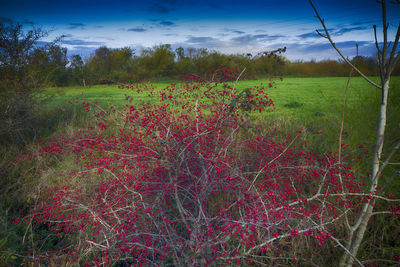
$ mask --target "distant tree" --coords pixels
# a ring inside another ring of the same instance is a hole
[[[86,64],[89,71],[95,80],[102,79],[108,79],[111,72],[112,62],[112,49],[109,48],[105,46],[102,46],[97,49],[92,57],[90,57]]]
[[[95,51],[94,55],[89,58],[86,64],[87,70],[91,74],[92,78],[98,81],[103,80],[111,80],[123,82],[129,77],[129,72],[132,70],[134,50],[128,47],[114,49],[102,46]]]
[[[0,82],[0,90],[26,90],[30,89],[30,85],[28,81],[27,68],[29,61],[29,56],[34,49],[38,41],[48,34],[39,27],[32,26],[32,30],[24,31],[21,23],[7,23],[9,24],[0,23]]]
[[[216,51],[213,51],[206,55],[209,59],[209,61],[210,67],[214,70],[218,69],[219,67],[224,66],[230,65],[232,68],[232,65],[236,65],[233,60],[234,56],[227,55],[220,53]]]
[[[76,69],[82,68],[84,65],[84,63],[82,57],[79,55],[73,55],[71,58],[71,68]]]
[[[160,45],[153,48],[152,55],[152,65],[155,69],[155,72],[157,76],[162,76],[160,77],[169,76],[173,73],[173,71],[175,54],[173,52],[170,45],[168,44],[164,44],[166,45]]]
[[[374,76],[378,75],[379,71],[377,59],[376,59],[372,57],[356,56],[351,61],[354,66],[358,66],[356,67],[363,73],[370,76]]]
[[[175,51],[175,52],[177,56],[177,61],[180,61],[185,57],[184,52],[184,48],[182,47],[178,47]]]
[[[35,87],[40,86],[63,86],[68,84],[70,78],[69,73],[66,67],[68,63],[67,54],[67,49],[63,48],[58,45],[57,41],[49,43],[44,46],[35,48],[29,56],[29,64],[27,68],[27,72],[29,76]]]
[[[143,79],[156,78],[167,77],[171,77],[174,73],[175,58],[175,54],[169,44],[164,44],[156,46],[152,48],[144,49],[141,54],[141,56],[135,59],[134,69],[134,73],[138,78]]]
[[[72,71],[73,78],[75,83],[81,84],[81,82],[83,86],[86,86],[85,73],[86,75],[86,67],[80,55],[72,55],[70,64],[71,62],[70,68]]]
[[[197,48],[199,49],[193,48],[188,48],[187,51],[187,55],[190,59],[197,73],[204,76],[208,74],[210,70],[211,65],[211,61],[209,57],[209,51],[205,48]]]
[[[194,58],[197,50],[195,49],[197,48],[194,48],[190,47],[186,49],[186,56],[190,58]]]
[[[114,49],[112,50],[111,59],[111,79],[116,80],[122,82],[126,80],[129,76],[129,72],[131,71],[133,63],[133,60],[134,50],[128,47],[123,47],[125,48]]]
[[[125,48],[113,49],[112,51],[111,60],[113,70],[126,70],[126,72],[130,68],[132,63],[132,59],[134,52],[131,48],[127,47],[123,47]]]
[[[192,60],[185,54],[185,50],[183,47],[179,47],[175,50],[176,56],[175,69],[175,73],[178,77],[179,76],[196,73]]]

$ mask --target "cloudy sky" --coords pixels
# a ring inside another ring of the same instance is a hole
[[[24,24],[27,29],[33,23],[51,32],[46,40],[50,41],[61,35],[66,35],[61,44],[68,48],[69,54],[80,54],[86,58],[99,46],[104,45],[114,48],[130,46],[135,49],[137,54],[145,47],[150,47],[161,44],[171,44],[173,48],[180,47],[206,48],[226,53],[255,53],[287,46],[286,57],[291,60],[320,60],[338,57],[327,41],[316,34],[315,30],[321,28],[307,0],[159,0],[87,0],[71,0],[67,1],[49,0],[0,0],[0,22],[16,21]],[[374,0],[313,0],[330,31],[334,40],[347,56],[351,57],[355,55],[355,41],[359,43],[361,55],[373,55],[374,49],[372,24],[377,24],[379,30],[381,22],[381,14],[380,5]],[[395,29],[400,20],[400,6],[388,5],[388,15],[392,40],[395,33]]]

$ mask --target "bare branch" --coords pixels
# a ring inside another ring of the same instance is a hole
[[[389,164],[390,160],[392,157],[396,152],[396,151],[400,149],[400,139],[395,145],[388,156],[387,156],[386,160],[382,163],[378,171],[374,177],[372,177],[372,182],[375,183],[378,178],[381,174],[385,167]]]
[[[397,28],[397,31],[390,56],[389,59],[389,67],[388,74],[390,75],[396,65],[396,60],[395,56],[399,40],[400,36],[400,22]]]
[[[327,39],[328,37],[327,36],[322,34],[319,30],[316,30],[317,34],[322,37]]]
[[[395,177],[400,174],[400,170],[398,170],[393,174],[392,175],[392,176],[387,179],[386,180],[382,186],[382,188],[383,188],[393,180],[394,178]]]
[[[379,85],[372,81],[350,62],[348,58],[344,56],[340,50],[338,49],[336,45],[331,38],[328,30],[325,25],[324,21],[320,16],[312,2],[312,0],[309,0],[309,2],[313,9],[316,15],[316,16],[322,25],[324,29],[326,36],[326,37],[329,41],[333,47],[338,53],[346,63],[347,63],[361,76],[368,82],[372,85],[379,89],[382,89],[382,86]]]
[[[400,52],[398,52],[394,60],[393,66],[396,66],[400,61]]]
[[[387,74],[385,70],[386,64],[386,52],[388,47],[387,42],[388,42],[387,38],[387,34],[388,24],[386,21],[386,1],[384,0],[381,1],[382,9],[382,18],[383,34],[383,38],[382,57],[382,65],[381,67],[384,72],[382,74],[383,77],[386,77]]]
[[[377,51],[378,63],[380,70],[380,77],[382,81],[383,79],[383,72],[382,56],[382,52],[379,47],[377,36],[376,29],[376,25],[373,25],[374,32],[375,44]]]
[[[345,193],[345,195],[351,196],[355,196],[366,197],[372,199],[372,198],[377,199],[383,200],[389,202],[399,202],[400,200],[400,199],[393,199],[385,197],[378,195],[371,194],[359,193]],[[341,196],[344,194],[330,194],[330,196]]]
[[[361,260],[358,260],[356,256],[352,253],[337,239],[331,234],[327,231],[325,229],[325,232],[330,234],[330,238],[334,241],[351,257],[361,266],[363,267],[364,265],[359,261]]]

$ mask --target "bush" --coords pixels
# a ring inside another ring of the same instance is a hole
[[[252,118],[252,111],[273,111],[273,104],[264,87],[255,86],[240,92],[225,83],[189,82],[180,86],[172,84],[160,91],[149,92],[160,96],[161,104],[152,106],[128,106],[122,111],[100,109],[93,104],[82,103],[87,112],[92,113],[98,124],[77,131],[68,136],[61,136],[38,147],[37,152],[20,159],[50,158],[54,159],[73,158],[75,169],[54,169],[52,181],[28,216],[23,220],[36,231],[48,233],[30,241],[34,244],[29,251],[27,262],[62,265],[75,262],[84,265],[134,264],[141,265],[195,265],[295,264],[300,261],[324,263],[316,251],[335,242],[343,235],[340,225],[342,218],[352,219],[360,204],[372,196],[361,191],[359,179],[363,177],[348,166],[349,158],[339,164],[333,152],[322,155],[304,152],[296,136],[281,139],[265,132],[269,131]]]

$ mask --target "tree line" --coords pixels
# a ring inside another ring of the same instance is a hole
[[[28,31],[24,31],[21,24],[0,24],[0,87],[1,91],[32,89],[39,87],[76,85],[91,85],[99,83],[110,83],[124,82],[128,79],[141,81],[148,80],[179,79],[184,75],[194,74],[204,78],[210,78],[219,68],[228,66],[233,71],[240,71],[246,67],[246,74],[243,78],[277,77],[288,76],[346,76],[351,68],[342,60],[306,61],[296,61],[292,62],[283,56],[284,48],[271,52],[262,52],[257,55],[245,54],[224,54],[204,48],[187,48],[179,47],[174,49],[167,43],[144,49],[139,53],[129,47],[118,48],[100,47],[88,58],[84,60],[80,55],[67,56],[67,49],[61,46],[60,41],[63,37],[49,43],[45,43],[40,41],[47,33],[40,28],[34,27]],[[379,73],[377,57],[369,57],[357,56],[351,60],[364,74],[373,76]],[[393,75],[400,75],[400,67],[396,66]]]

